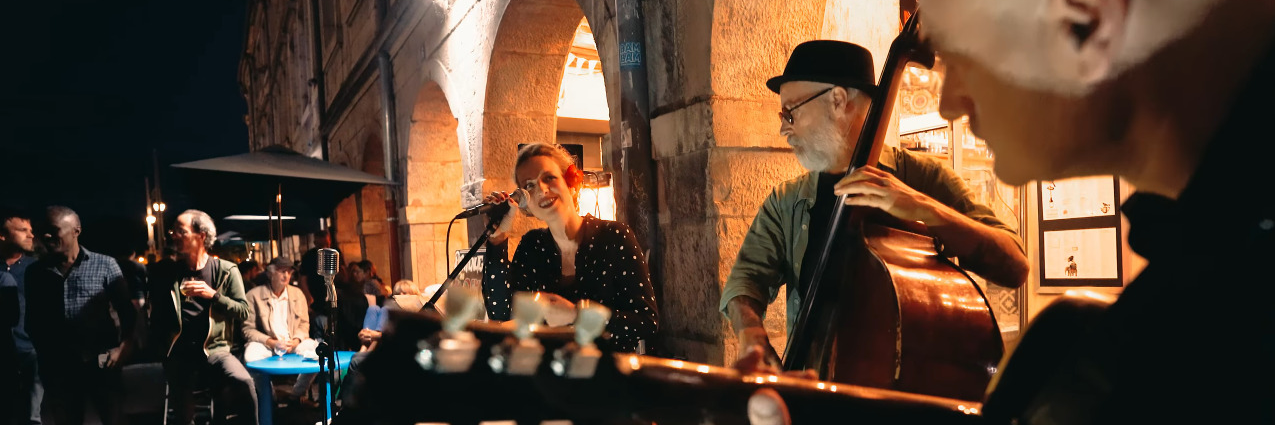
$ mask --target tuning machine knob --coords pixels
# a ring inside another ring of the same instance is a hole
[[[592,377],[596,370],[597,365],[602,356],[602,352],[598,349],[594,341],[602,334],[611,315],[611,309],[598,303],[587,300],[582,300],[578,305],[577,319],[574,326],[575,332],[575,341],[555,351],[551,366],[556,375],[572,378],[587,378]]]
[[[465,329],[476,318],[482,307],[482,298],[474,289],[461,286],[453,286],[450,290],[444,306],[445,315],[442,320],[442,330],[434,337],[418,343],[417,363],[423,368],[443,373],[455,373],[468,371],[472,365],[480,344],[474,334]]]
[[[533,335],[534,328],[543,322],[546,306],[540,298],[540,294],[535,292],[517,292],[513,298],[512,313],[514,325],[512,335],[500,344],[492,347],[492,355],[489,359],[489,365],[495,373],[507,373],[511,375],[534,375],[546,350]]]

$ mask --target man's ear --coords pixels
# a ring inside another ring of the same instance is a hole
[[[1083,82],[1090,82],[1103,79],[1108,76],[1125,37],[1128,13],[1128,0],[1049,0],[1053,9],[1052,20],[1058,27],[1058,34],[1066,43],[1066,52],[1060,51],[1064,46],[1056,46],[1055,54],[1059,54],[1064,57],[1054,56],[1072,70],[1063,72],[1073,75]]]
[[[839,110],[845,110],[848,108],[852,108],[855,106],[851,104],[849,94],[846,88],[840,86],[836,86],[827,94],[829,95],[834,107]]]

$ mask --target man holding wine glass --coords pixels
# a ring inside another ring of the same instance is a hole
[[[241,361],[230,352],[230,343],[235,330],[232,322],[248,320],[249,308],[244,292],[242,278],[235,263],[210,256],[208,250],[215,240],[216,230],[210,215],[198,210],[187,210],[178,216],[172,227],[172,244],[178,252],[176,260],[166,260],[156,264],[149,294],[153,332],[150,341],[164,351],[170,413],[176,423],[189,423],[194,414],[193,392],[201,382],[217,390],[227,387],[229,391],[213,391],[214,395],[229,394],[231,400],[214,400],[219,416],[225,412],[232,413],[237,421],[256,424],[257,414],[255,388],[251,377]]]

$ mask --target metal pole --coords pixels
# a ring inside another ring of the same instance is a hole
[[[659,234],[657,212],[657,196],[656,165],[653,159],[650,126],[647,72],[645,61],[645,27],[641,0],[616,0],[620,73],[620,117],[619,134],[612,137],[611,152],[611,166],[616,172],[615,185],[618,219],[631,227],[639,241],[647,251],[647,261],[657,298],[663,297],[659,253]]]
[[[383,50],[377,55],[377,64],[380,77],[383,143],[383,156],[385,179],[392,181],[400,181],[398,165],[395,161],[399,158],[398,149],[399,144],[397,132],[393,66],[389,54]],[[388,228],[389,251],[391,282],[398,281],[404,274],[399,234],[400,226],[398,203],[401,198],[399,187],[388,185],[384,187],[386,194],[385,205]]]
[[[283,257],[284,251],[284,246],[283,248],[284,239],[282,203],[282,186],[281,182],[278,186],[276,197],[276,212],[278,216],[278,224],[277,228],[279,240],[279,255]]]

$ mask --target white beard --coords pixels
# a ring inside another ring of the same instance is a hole
[[[813,129],[807,137],[788,136],[788,143],[794,147],[794,151],[800,164],[809,171],[818,172],[834,171],[834,169],[848,164],[849,149],[844,132],[835,124],[835,120],[829,119],[828,121]]]
[[[1089,64],[1076,60],[1074,45],[1062,34],[1066,10],[1056,5],[1058,0],[919,0],[923,30],[927,36],[937,39],[942,47],[972,58],[1002,77],[1028,88],[1068,95],[1082,95],[1089,92],[1097,83],[1113,79],[1187,33],[1200,23],[1212,8],[1224,0],[1130,0],[1122,34],[1115,34],[1115,50],[1109,63]]]

